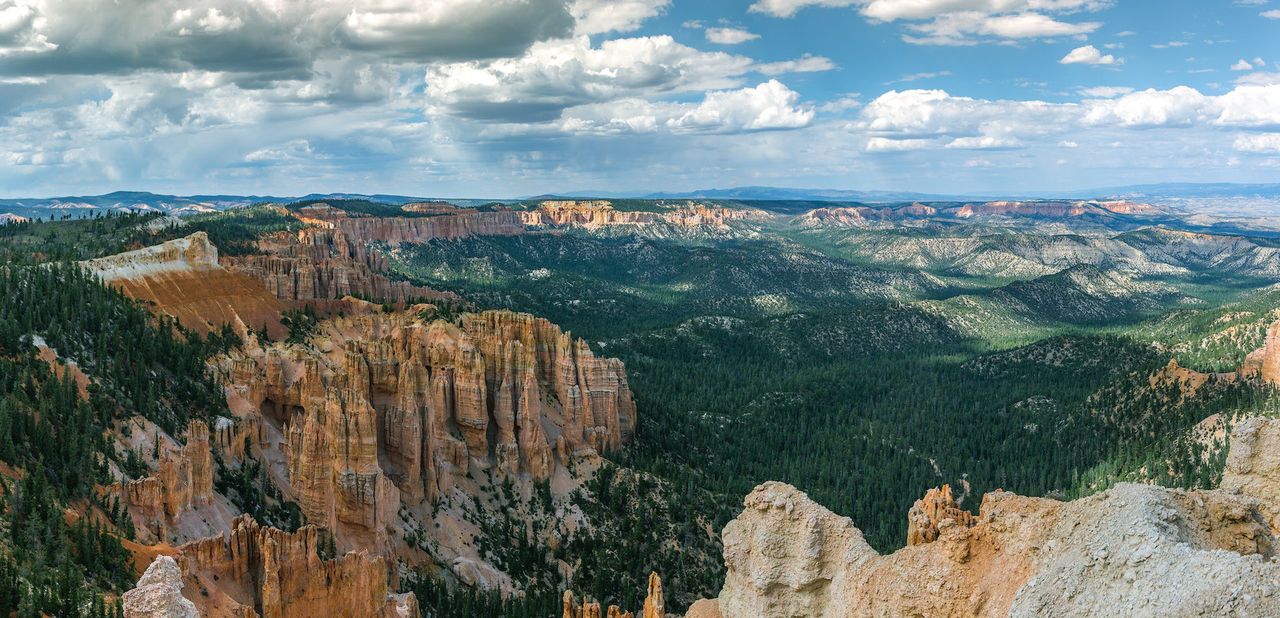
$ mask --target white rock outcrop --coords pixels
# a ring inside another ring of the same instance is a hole
[[[168,556],[159,556],[148,568],[139,580],[135,588],[124,593],[122,600],[124,618],[199,618],[200,614],[193,603],[180,594],[183,587],[182,574],[174,559]]]
[[[718,599],[699,608],[706,616],[778,618],[918,615],[923,616],[1280,616],[1280,562],[1275,561],[1277,542],[1272,526],[1280,483],[1280,421],[1255,419],[1241,424],[1233,436],[1223,489],[1186,491],[1127,483],[1071,503],[995,491],[985,496],[978,516],[967,526],[945,517],[938,524],[937,537],[884,556],[874,551],[849,519],[830,512],[790,485],[770,481],[757,487],[744,501],[744,511],[723,530],[727,579]]]

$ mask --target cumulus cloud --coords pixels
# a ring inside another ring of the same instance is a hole
[[[140,70],[186,71],[190,69],[238,74],[239,83],[259,87],[279,80],[308,78],[317,59],[361,53],[374,54],[379,61],[398,60],[418,62],[498,57],[518,54],[536,41],[568,35],[575,22],[561,0],[436,0],[426,7],[412,0],[383,0],[373,3],[350,0],[199,0],[193,3],[176,0],[101,2],[94,0],[15,0],[0,3],[0,52],[5,58],[0,72],[16,75],[129,73]]]
[[[573,0],[569,9],[576,22],[576,32],[580,34],[600,34],[610,32],[629,32],[639,28],[644,21],[664,13],[670,6],[672,0]]]
[[[1100,10],[1110,5],[1109,0],[759,0],[750,6],[750,11],[787,18],[808,7],[856,7],[866,19],[876,23],[907,22],[904,40],[911,43],[931,45],[966,45],[988,40],[1015,40],[1084,35],[1096,31],[1102,24],[1093,21],[1075,22],[1063,21],[1050,15]]]
[[[1234,149],[1241,152],[1258,153],[1280,153],[1280,133],[1270,133],[1268,134],[1242,135],[1236,138],[1233,145]]]
[[[723,45],[736,45],[761,38],[756,34],[743,29],[728,27],[717,27],[715,28],[706,28],[705,33],[706,39],[710,42]]]
[[[1113,55],[1109,54],[1103,55],[1093,44],[1075,48],[1060,60],[1060,64],[1112,65],[1117,63],[1117,59]]]
[[[1076,104],[1053,104],[1036,101],[996,101],[953,96],[942,90],[908,90],[887,92],[863,107],[855,127],[870,134],[891,139],[944,138],[954,148],[1009,148],[1019,146],[1021,138],[1062,130],[1080,116],[1080,106]]]
[[[664,131],[677,133],[704,132],[714,133],[792,129],[808,126],[816,115],[812,107],[798,105],[799,95],[775,79],[753,87],[731,90],[708,92],[700,103],[652,102],[640,99],[629,99],[568,110],[558,126],[560,130],[571,133],[642,133]]]
[[[827,57],[806,54],[800,58],[792,60],[764,63],[755,65],[755,70],[766,75],[777,75],[789,73],[799,73],[822,72],[833,70],[837,68],[836,64]]]
[[[436,111],[470,119],[507,122],[535,122],[556,119],[565,108],[649,94],[701,91],[737,86],[740,76],[750,71],[753,64],[749,58],[720,52],[705,52],[678,43],[668,35],[609,40],[594,48],[586,36],[537,43],[521,57],[487,62],[452,63],[433,66],[427,73],[427,94],[431,105]]]
[[[1083,96],[1094,98],[1112,98],[1133,92],[1134,89],[1130,87],[1108,86],[1099,86],[1097,87],[1090,87],[1081,89],[1080,92]]]

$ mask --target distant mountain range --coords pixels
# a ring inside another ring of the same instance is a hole
[[[638,199],[701,199],[759,201],[857,202],[868,203],[987,201],[1003,199],[1097,199],[1112,198],[1155,201],[1168,203],[1195,200],[1280,201],[1280,184],[1182,183],[1164,183],[1102,188],[1078,191],[999,195],[940,194],[894,191],[871,191],[754,186],[675,192],[632,192],[578,191],[520,198],[527,200],[567,198]],[[119,191],[103,195],[0,199],[0,212],[31,218],[46,218],[63,215],[78,217],[105,211],[161,212],[178,215],[217,211],[264,202],[287,202],[315,199],[363,199],[392,204],[402,204],[436,198],[383,194],[337,193],[318,193],[301,196],[241,195],[203,195],[181,196],[129,191]],[[472,205],[488,201],[479,199],[450,199],[461,205]]]
[[[203,195],[181,196],[128,191],[119,191],[97,196],[72,196],[45,198],[28,198],[0,199],[0,213],[8,213],[30,218],[48,218],[52,216],[84,217],[91,213],[117,211],[144,212],[160,212],[176,215],[183,215],[224,210],[265,202],[283,203],[315,199],[362,199],[398,205],[427,199],[416,197],[395,195],[342,193],[310,194],[302,196],[238,195]]]

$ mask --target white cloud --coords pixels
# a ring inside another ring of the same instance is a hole
[[[1006,149],[1019,147],[1021,144],[1017,139],[988,136],[976,136],[974,137],[962,137],[954,139],[946,144],[944,148],[953,149],[983,150],[992,149]]]
[[[1037,101],[996,101],[953,96],[943,90],[908,90],[903,92],[889,91],[871,102],[861,111],[856,127],[873,135],[898,139],[932,137],[945,137],[957,147],[1015,147],[1022,138],[1064,130],[1080,116],[1080,106],[1075,104],[1054,104]]]
[[[952,76],[952,72],[948,70],[943,71],[934,71],[914,73],[905,75],[888,83],[907,83],[915,81],[932,79],[940,77]]]
[[[1243,135],[1236,138],[1233,145],[1234,149],[1241,152],[1258,153],[1280,153],[1280,133],[1271,133],[1269,134]]]
[[[1128,94],[1116,99],[1094,101],[1084,120],[1087,125],[1114,124],[1127,127],[1188,126],[1208,120],[1211,116],[1208,109],[1212,99],[1189,87],[1180,86],[1166,91],[1148,90]]]
[[[705,33],[706,39],[712,43],[724,45],[736,45],[761,38],[760,36],[751,32],[742,29],[727,27],[718,27],[714,28],[706,28]]]
[[[1261,14],[1262,17],[1270,19],[1280,19],[1280,9],[1272,9],[1274,10],[1269,10],[1262,13]]]
[[[1098,98],[1112,98],[1133,92],[1134,89],[1129,87],[1104,86],[1084,88],[1079,92],[1087,97]]]
[[[935,144],[930,140],[922,139],[892,139],[880,137],[873,137],[867,140],[864,151],[868,153],[882,153],[901,152],[921,150],[928,148]]]
[[[750,11],[788,18],[805,7],[857,7],[862,15],[872,22],[883,23],[899,21],[909,22],[904,40],[911,43],[933,45],[966,45],[988,40],[1016,40],[1085,35],[1098,29],[1102,24],[1095,22],[1067,22],[1051,17],[1052,13],[1074,13],[1084,11],[1096,11],[1110,5],[1109,0],[759,0],[750,6]]]
[[[758,0],[749,7],[749,12],[763,13],[777,17],[789,18],[793,16],[800,10],[807,7],[845,7],[863,4],[863,0]]]
[[[797,59],[759,64],[755,66],[755,70],[766,75],[777,75],[791,73],[823,72],[833,70],[838,67],[830,59],[822,56],[815,56],[807,54]]]
[[[1108,54],[1104,55],[1093,45],[1089,45],[1075,48],[1058,62],[1062,64],[1112,65],[1117,63],[1117,59],[1112,55]]]
[[[566,111],[558,126],[559,130],[569,133],[647,133],[661,131],[677,133],[720,133],[802,128],[809,125],[816,114],[812,107],[798,105],[799,95],[775,79],[752,87],[733,90],[708,92],[700,103],[651,102],[641,99],[628,99],[584,106]]]
[[[576,32],[580,34],[599,34],[609,32],[628,32],[637,29],[644,21],[664,13],[670,6],[672,0],[574,0],[571,4],[569,10],[576,20]]]
[[[1252,64],[1248,61],[1244,59],[1240,59],[1229,68],[1233,71],[1249,71],[1254,68]]]
[[[738,86],[741,76],[753,68],[750,58],[718,52],[704,52],[678,43],[668,35],[609,40],[594,48],[586,36],[537,43],[521,57],[485,62],[470,62],[435,65],[427,72],[427,95],[433,110],[473,119],[515,122],[550,120],[559,117],[561,111],[574,106],[645,95],[700,91]]]
[[[1280,84],[1280,71],[1276,72],[1271,72],[1259,71],[1242,76],[1236,79],[1235,83],[1238,85],[1250,85],[1263,86]]]
[[[1214,123],[1224,126],[1257,127],[1280,127],[1280,84],[1263,86],[1238,86],[1230,92],[1216,98],[1216,109],[1221,109]]]

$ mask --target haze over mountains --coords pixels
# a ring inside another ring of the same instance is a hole
[[[1190,213],[1197,213],[1196,203],[1211,205],[1207,210],[1219,215],[1258,215],[1258,207],[1280,206],[1280,184],[1188,183],[1162,183],[1066,191],[1047,191],[1036,193],[984,194],[937,194],[905,191],[821,189],[752,186],[673,192],[570,191],[561,193],[514,198],[519,201],[565,198],[645,199],[652,200],[697,199],[738,201],[794,201],[880,203],[915,202],[947,202],[1051,199],[1128,199],[1183,206]],[[424,201],[440,197],[351,193],[315,193],[299,196],[208,194],[184,196],[137,191],[117,191],[100,195],[18,198],[0,198],[0,213],[30,218],[57,215],[80,217],[96,211],[160,212],[178,215],[218,211],[266,202],[283,203],[312,200],[361,199],[395,205]],[[462,199],[445,198],[458,205],[472,205],[490,201],[509,201],[513,199],[479,194]]]

